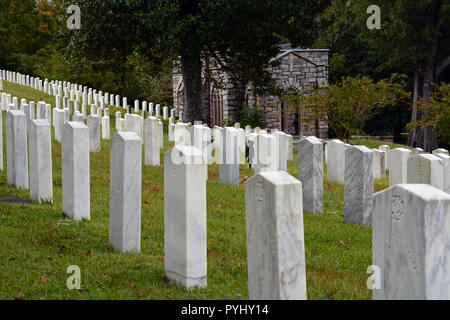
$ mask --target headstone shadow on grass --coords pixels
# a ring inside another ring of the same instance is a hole
[[[33,205],[37,204],[30,201],[28,201],[23,199],[10,197],[11,198],[0,198],[0,203],[18,204],[23,204]]]

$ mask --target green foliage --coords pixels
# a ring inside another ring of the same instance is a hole
[[[435,89],[429,102],[427,103],[422,100],[417,103],[418,110],[425,111],[424,120],[414,121],[408,125],[408,129],[411,130],[419,126],[424,127],[431,127],[436,129],[438,134],[440,144],[447,147],[450,146],[450,84],[442,84],[433,86]]]
[[[376,109],[383,108],[387,106],[396,106],[399,102],[409,98],[409,93],[405,91],[405,83],[402,76],[394,75],[389,79],[384,79],[375,84],[369,77],[348,77],[344,79],[339,83],[326,88],[315,89],[312,95],[305,100],[305,107],[310,109],[315,116],[320,117],[328,116],[328,125],[337,135],[339,139],[349,141],[351,135],[362,133],[362,129],[367,120],[370,119]]]
[[[252,108],[249,107],[247,103],[244,103],[241,110],[240,115],[239,121],[242,128],[243,128],[248,125],[252,127],[253,128],[257,127],[264,128],[267,126],[266,119],[266,114],[264,108],[258,105],[256,105]]]
[[[450,55],[450,30],[449,26],[450,20],[450,4],[448,0],[416,0],[412,6],[410,0],[383,0],[376,3],[381,9],[381,30],[370,30],[365,27],[367,17],[366,10],[369,5],[374,4],[372,0],[362,0],[355,2],[354,11],[356,15],[356,24],[360,26],[362,32],[358,35],[360,39],[368,42],[370,47],[369,54],[380,58],[377,70],[397,70],[402,67],[403,72],[412,72],[418,62],[433,58],[436,64],[442,59]]]
[[[108,61],[116,68],[116,73],[128,73],[127,57],[136,52],[142,57],[146,58],[154,74],[163,69],[165,62],[179,60],[184,80],[186,97],[185,114],[188,121],[193,120],[191,110],[198,114],[204,114],[201,105],[202,61],[208,61],[230,74],[232,79],[240,82],[243,86],[251,82],[258,94],[265,92],[277,92],[276,85],[268,70],[274,56],[279,53],[278,45],[285,39],[289,39],[294,46],[311,44],[317,31],[317,16],[322,9],[324,3],[318,0],[298,1],[229,0],[145,1],[141,0],[129,1],[118,1],[80,0],[76,1],[83,13],[81,30],[65,31],[66,38],[69,39],[68,52],[73,59],[87,58]],[[214,72],[204,75],[208,78],[214,78]]]
[[[0,48],[0,67],[14,70],[25,73],[29,73],[33,71],[33,67],[37,60],[41,60],[46,56],[48,48],[52,43],[57,32],[57,22],[50,10],[47,1],[24,0],[20,1],[14,0],[2,0],[0,3],[0,43],[2,44]]]
[[[357,23],[357,14],[362,14],[359,12],[355,12],[355,2],[346,0],[336,0],[331,2],[321,15],[320,24],[320,33],[315,43],[315,47],[322,48],[328,48],[330,51],[330,59],[329,82],[332,84],[339,82],[343,77],[362,75],[369,75],[373,78],[375,69],[380,61],[374,61],[374,57],[368,54],[369,46],[366,39],[360,36],[362,29],[366,27]],[[368,17],[365,13],[363,17]]]

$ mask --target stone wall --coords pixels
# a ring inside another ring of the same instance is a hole
[[[301,116],[291,113],[285,103],[280,102],[278,97],[272,96],[256,96],[253,92],[252,87],[243,88],[235,83],[225,74],[218,70],[212,70],[221,80],[220,86],[205,82],[205,106],[210,112],[209,126],[224,125],[223,121],[219,124],[213,116],[214,112],[212,109],[218,105],[213,102],[221,95],[219,100],[223,102],[222,118],[236,118],[239,112],[240,96],[244,96],[251,109],[257,104],[265,108],[267,128],[282,130],[287,133],[297,135],[301,132],[305,135],[313,135],[324,138],[328,135],[327,119],[314,119],[308,110],[303,111]],[[281,46],[279,55],[272,60],[275,65],[270,70],[278,86],[286,93],[300,93],[309,86],[323,87],[328,85],[328,57],[329,51],[325,49],[292,49],[288,46]],[[174,92],[174,105],[176,110],[183,110],[183,89],[182,78],[177,68],[174,68],[173,86]]]

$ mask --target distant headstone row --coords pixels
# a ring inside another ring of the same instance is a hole
[[[223,128],[178,122],[170,115],[168,128],[169,138],[176,145],[164,154],[164,221],[165,271],[168,278],[188,289],[207,286],[207,216],[206,187],[208,163],[218,163],[220,168],[220,183],[239,186],[239,166],[246,164],[254,169],[255,175],[246,182],[245,191],[249,295],[251,299],[307,299],[303,212],[323,213],[323,159],[327,162],[328,182],[345,184],[344,217],[346,222],[373,226],[373,264],[381,269],[381,286],[374,289],[374,299],[450,299],[450,250],[446,244],[450,241],[449,155],[447,150],[437,149],[431,154],[399,148],[391,150],[385,145],[376,150],[346,144],[338,140],[325,142],[314,137],[304,137],[298,143],[298,180],[287,173],[288,160],[293,158],[293,138],[280,131],[236,126]],[[51,144],[52,117],[55,139],[62,144],[62,211],[75,220],[90,219],[90,152],[100,152],[100,139],[110,140],[109,109],[91,105],[90,115],[79,112],[77,100],[63,99],[62,106],[57,97],[55,109],[45,102],[30,103],[2,94],[1,109],[6,112],[5,124],[8,174],[8,183],[22,189],[30,189],[31,199],[51,204],[53,198]],[[142,151],[145,165],[160,166],[160,151],[163,146],[163,126],[157,110],[155,116],[144,117],[126,112],[124,119],[116,112],[116,133],[111,140],[110,169],[110,204],[109,243],[115,250],[123,252],[140,252],[141,237]],[[374,194],[374,178],[385,178],[388,167],[391,188]],[[4,125],[0,120],[0,136]]]

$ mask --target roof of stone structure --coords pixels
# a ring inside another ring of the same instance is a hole
[[[298,57],[303,59],[308,62],[316,66],[328,66],[328,64],[319,64],[313,61],[302,55],[300,54],[303,52],[327,52],[330,50],[328,49],[313,49],[305,48],[307,49],[301,48],[292,48],[289,44],[279,45],[280,51],[280,52],[276,57],[272,58],[270,62],[273,62],[282,58],[292,53]]]

